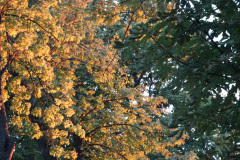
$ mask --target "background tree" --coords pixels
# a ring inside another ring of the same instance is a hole
[[[94,1],[96,5],[92,7],[93,12],[97,15],[97,11],[106,7],[109,9],[105,9],[98,15],[98,19],[102,18],[103,20],[100,21],[100,27],[97,32],[96,37],[102,38],[105,43],[109,43],[113,38],[115,41],[115,48],[119,49],[120,53],[119,54],[121,58],[120,62],[122,66],[128,65],[129,69],[128,76],[129,80],[134,80],[135,84],[130,87],[141,85],[147,86],[148,90],[148,94],[151,96],[156,96],[164,94],[163,92],[159,93],[160,87],[158,87],[166,82],[166,78],[168,74],[167,70],[171,69],[171,66],[167,64],[159,70],[156,68],[159,68],[160,64],[158,64],[159,58],[154,52],[158,49],[150,46],[155,43],[148,38],[144,38],[147,34],[147,30],[149,26],[156,22],[160,21],[159,15],[161,14],[166,17],[170,12],[174,6],[162,1],[141,1],[137,0],[135,1],[120,1],[116,2],[108,1],[104,1],[104,3],[99,1]],[[168,138],[171,140],[171,137],[179,137],[183,132],[183,128],[180,127],[179,129],[171,129],[176,130],[174,135]],[[191,157],[194,158],[195,156],[193,152],[189,152],[184,155],[187,160]],[[106,12],[109,10],[113,10],[115,12]],[[139,33],[139,31],[143,31],[143,29],[145,33]],[[160,33],[158,30],[155,34],[156,35]],[[116,24],[112,24],[113,21],[116,21]],[[163,77],[158,77],[160,73]],[[160,63],[164,63],[163,62],[162,58]],[[157,90],[159,94],[156,94],[156,90]],[[164,108],[168,105],[163,105]],[[175,128],[179,126],[176,124]],[[117,22],[116,19],[120,19]],[[181,157],[177,157],[178,160]],[[103,21],[105,23],[101,23]]]
[[[137,72],[141,74],[144,81],[142,83],[148,84],[150,93],[155,96],[160,94],[168,99],[170,104],[174,105],[172,116],[172,126],[177,126],[186,131],[191,137],[185,146],[178,150],[182,155],[186,151],[194,150],[200,159],[229,158],[239,158],[239,153],[238,149],[239,135],[238,123],[239,103],[239,45],[238,28],[239,2],[218,0],[210,1],[184,1],[166,2],[165,9],[155,4],[156,10],[156,14],[148,18],[146,22],[138,23],[136,17],[130,20],[130,24],[125,33],[131,34],[126,38],[124,33],[120,36],[123,41],[118,40],[115,47],[121,49],[121,55],[122,63],[128,66],[132,71],[132,73]],[[140,1],[144,3],[138,10],[144,10],[145,1]],[[155,87],[151,89],[153,83]],[[146,4],[150,3],[149,0]],[[121,4],[129,2],[127,1]]]

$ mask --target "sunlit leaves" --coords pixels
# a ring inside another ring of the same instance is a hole
[[[74,60],[79,61],[77,57],[82,49],[77,45],[80,41],[79,34],[84,38],[86,31],[74,25],[68,26],[63,26],[73,15],[74,7],[81,10],[81,7],[86,7],[88,1],[81,1],[77,2],[73,1],[66,2],[69,6],[68,8],[57,1],[23,1],[7,1],[1,2],[2,9],[1,22],[1,69],[7,68],[1,76],[2,87],[4,88],[1,98],[10,105],[13,115],[10,121],[12,125],[17,127],[20,134],[29,136],[38,139],[43,136],[47,136],[51,139],[60,138],[60,145],[70,145],[66,138],[69,132],[75,131],[80,137],[84,137],[85,133],[83,129],[78,125],[74,126],[70,122],[64,124],[67,131],[62,130],[58,133],[55,131],[62,128],[61,126],[66,119],[72,117],[75,113],[73,106],[75,103],[73,99],[75,92],[73,88],[75,79],[74,72],[76,68],[76,63],[72,63]],[[64,151],[65,157],[71,158],[70,152]],[[86,22],[82,21],[81,26],[87,26]],[[59,14],[69,16],[67,17],[59,17]],[[56,156],[61,156],[61,152],[57,152]],[[71,33],[67,32],[70,30],[74,31]],[[68,42],[73,40],[73,44]],[[49,134],[53,131],[54,135]],[[56,105],[54,100],[56,96]],[[76,154],[72,156],[76,158]]]
[[[124,40],[119,40],[131,34],[129,30],[132,22],[146,22],[146,17],[156,15],[155,9],[163,4],[156,1],[151,2],[137,1],[131,1],[118,4],[113,1],[105,1],[89,4],[90,0],[73,0],[59,1],[55,0],[45,1],[28,1],[17,1],[1,2],[5,7],[2,13],[1,30],[1,69],[7,68],[1,78],[4,89],[1,98],[9,105],[12,115],[9,115],[11,125],[16,128],[16,133],[36,139],[46,138],[51,155],[58,158],[75,159],[79,156],[84,159],[103,159],[107,158],[114,159],[147,159],[146,154],[152,152],[160,153],[167,158],[172,154],[167,148],[182,144],[184,138],[175,141],[167,142],[162,140],[166,135],[166,130],[158,119],[166,111],[156,107],[160,104],[168,104],[167,100],[162,97],[152,98],[143,96],[145,85],[134,88],[130,87],[132,82],[128,75],[129,68],[121,64],[119,50],[112,47],[116,39],[124,44]],[[107,24],[122,23],[124,28],[118,33],[114,33],[114,40],[110,38],[108,42],[97,38],[97,31],[103,23]],[[128,25],[121,20],[129,21]]]

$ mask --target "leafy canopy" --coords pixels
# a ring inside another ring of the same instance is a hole
[[[166,4],[163,8],[157,5],[152,5],[155,10],[155,15],[148,18],[148,9],[142,16],[148,19],[144,22],[138,22],[137,18],[142,17],[136,15],[132,18],[131,14],[122,17],[122,21],[126,16],[131,23],[120,37],[123,41],[116,41],[115,47],[120,49],[122,63],[130,68],[132,73],[137,71],[141,76],[142,82],[149,87],[149,94],[153,96],[162,95],[169,100],[169,103],[174,105],[171,126],[178,127],[186,131],[191,137],[182,148],[178,148],[174,151],[183,154],[188,151],[194,150],[200,159],[229,158],[239,158],[239,88],[239,17],[239,2],[234,0],[230,1],[219,0],[207,1],[177,1]],[[143,4],[139,10],[143,10],[151,1],[143,1]],[[114,27],[117,30],[122,27]],[[125,22],[120,24],[124,26]],[[129,35],[126,39],[125,35]],[[225,96],[221,95],[225,92]]]
[[[0,25],[1,73],[1,111],[6,111],[7,117],[1,114],[1,118],[8,118],[10,134],[14,139],[23,143],[16,143],[18,149],[25,152],[20,153],[17,149],[13,157],[17,159],[25,158],[26,150],[31,150],[31,148],[23,148],[27,140],[41,151],[43,159],[147,159],[146,154],[153,152],[159,153],[168,158],[172,153],[167,149],[174,146],[183,144],[187,135],[183,134],[183,138],[166,140],[167,129],[162,125],[158,119],[165,110],[156,107],[162,103],[167,103],[167,100],[160,96],[153,98],[143,96],[144,87],[133,88],[132,81],[128,76],[129,68],[120,65],[119,50],[112,47],[113,40],[106,42],[97,38],[96,30],[99,30],[101,21],[95,20],[97,12],[112,12],[117,10],[110,10],[114,6],[118,8],[117,3],[110,1],[114,4],[105,9],[104,0],[94,5],[95,1],[91,4],[87,3],[91,1],[68,0],[64,1],[50,0],[41,1],[33,0],[16,1],[2,0],[0,4],[1,8]],[[89,8],[96,6],[100,9],[93,13]],[[0,146],[4,147],[3,141],[10,139],[2,136]],[[6,146],[8,150],[14,150],[14,146]],[[8,130],[1,125],[2,128],[6,134]],[[0,153],[9,157],[2,149]],[[35,158],[38,156],[27,154]],[[40,151],[35,153],[39,155]]]

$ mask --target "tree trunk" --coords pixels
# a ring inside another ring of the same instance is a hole
[[[82,142],[83,139],[78,136],[79,135],[73,134],[73,136],[74,144],[73,144],[75,148],[78,155],[77,160],[81,160],[84,159],[84,154],[83,156],[81,148]]]
[[[2,76],[6,68],[5,68],[0,71],[0,156],[1,160],[11,160],[13,152],[14,152],[15,146],[15,145],[12,139],[10,138],[8,130],[7,117],[5,107],[2,98],[3,93],[2,80]],[[0,48],[1,46],[1,34],[0,36]],[[0,49],[0,57],[1,57],[1,47]],[[1,62],[1,58],[0,58],[0,62]]]
[[[8,128],[6,119],[6,115],[5,108],[3,103],[1,103],[0,112],[0,159],[3,160],[11,160],[13,152],[14,152],[15,146],[14,142],[13,141],[10,137],[8,132]]]
[[[55,160],[57,159],[49,154],[49,150],[47,140],[44,136],[39,139],[37,140],[36,141],[38,145],[38,147],[41,152],[44,159],[45,160]]]

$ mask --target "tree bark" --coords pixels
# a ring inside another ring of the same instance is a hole
[[[10,138],[8,130],[7,117],[7,116],[4,104],[2,98],[3,93],[2,80],[2,76],[4,72],[2,69],[0,72],[0,156],[1,160],[11,160],[13,152],[14,152],[15,146],[15,145],[12,139]],[[0,55],[1,57],[1,53]]]
[[[78,155],[77,160],[81,160],[84,159],[84,154],[83,156],[81,148],[82,142],[83,139],[78,136],[79,135],[73,134],[73,136],[74,144],[73,144],[75,148]]]
[[[15,146],[15,145],[9,134],[8,130],[7,117],[7,116],[4,104],[2,97],[3,93],[2,79],[2,75],[3,75],[6,69],[6,65],[4,68],[1,68],[0,73],[0,156],[1,160],[11,160],[13,152],[14,152]],[[1,59],[1,34],[0,37],[0,63],[2,62]],[[1,21],[1,17],[0,19]]]
[[[41,139],[36,140],[36,141],[38,145],[38,147],[41,152],[44,159],[45,160],[56,160],[56,158],[50,155],[49,152],[48,143],[46,138],[44,137],[39,138]]]
[[[7,124],[6,115],[4,104],[1,104],[0,115],[0,156],[1,160],[11,160],[13,152],[14,152],[15,146],[14,142],[13,141],[10,137],[8,132],[8,128]]]

